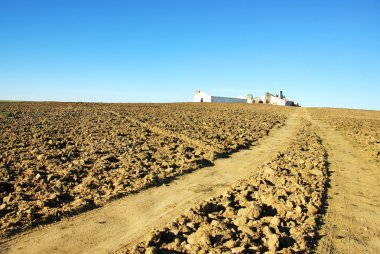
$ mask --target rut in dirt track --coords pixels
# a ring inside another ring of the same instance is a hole
[[[212,196],[219,194],[226,188],[238,180],[255,173],[255,168],[268,161],[285,146],[290,142],[300,123],[300,116],[295,112],[288,120],[284,127],[271,131],[269,136],[261,139],[257,145],[249,149],[232,154],[229,158],[216,160],[215,165],[198,170],[190,174],[182,176],[170,183],[170,185],[151,188],[141,192],[110,203],[103,207],[75,217],[30,232],[10,240],[0,247],[0,252],[17,253],[105,253],[113,252],[143,239],[146,234],[153,228],[157,228],[166,224],[179,215],[185,210],[192,207],[197,203]]]
[[[319,128],[319,134],[328,153],[331,173],[330,180],[330,187],[328,191],[328,206],[323,225],[319,233],[322,237],[319,242],[316,252],[324,254],[331,253],[380,253],[380,181],[378,169],[375,165],[367,161],[366,157],[339,133],[328,125],[320,121],[311,119],[309,115],[309,118],[313,124]]]

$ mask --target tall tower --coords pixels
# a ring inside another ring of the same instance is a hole
[[[283,99],[283,92],[281,91],[279,91],[279,98],[282,99]]]

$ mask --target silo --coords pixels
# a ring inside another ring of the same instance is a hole
[[[251,94],[247,94],[247,103],[253,103],[254,102],[253,97],[253,95]]]
[[[265,95],[264,104],[270,103],[271,101],[271,95],[268,91]]]

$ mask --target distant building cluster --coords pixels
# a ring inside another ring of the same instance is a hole
[[[276,105],[287,106],[299,106],[301,105],[297,102],[292,101],[287,99],[284,95],[282,91],[281,91],[276,95],[274,95],[268,92],[263,95],[264,96],[255,97],[254,98],[252,94],[249,94],[244,98],[225,97],[217,96],[212,96],[206,93],[199,90],[196,90],[194,96],[194,102],[209,102],[232,103],[259,103]]]

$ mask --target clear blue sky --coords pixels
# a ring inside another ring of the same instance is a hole
[[[245,95],[249,92],[259,96],[268,91],[275,93],[281,88],[287,97],[300,101],[303,106],[320,106],[380,109],[380,1],[376,0],[278,1],[265,0],[235,1],[209,0],[105,1],[56,0],[34,1],[0,0],[0,100],[44,100],[122,102],[164,102],[191,101],[195,89],[200,89],[214,95],[231,96]]]

